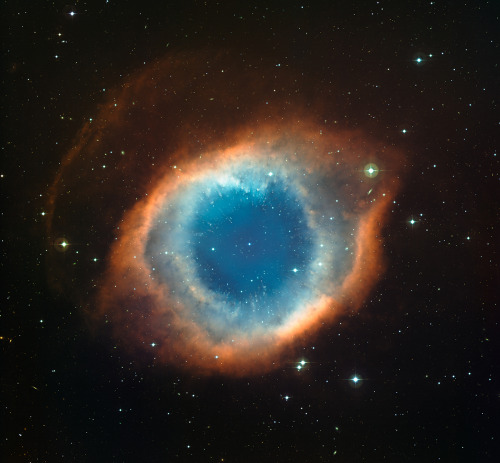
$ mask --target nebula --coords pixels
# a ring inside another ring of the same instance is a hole
[[[381,233],[397,188],[401,154],[358,129],[340,128],[332,99],[306,78],[259,60],[252,64],[225,53],[200,53],[173,55],[143,67],[108,93],[106,100],[80,130],[50,189],[48,206],[49,276],[54,286],[77,300],[92,327],[107,326],[117,343],[132,354],[204,374],[219,373],[238,376],[265,372],[277,367],[316,334],[319,328],[352,311],[358,310],[384,270]],[[64,236],[65,253],[55,252]]]

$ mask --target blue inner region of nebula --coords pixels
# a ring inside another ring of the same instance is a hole
[[[261,304],[260,311],[270,311],[265,302],[269,303],[291,284],[300,285],[305,277],[307,267],[310,263],[313,246],[313,235],[309,229],[303,207],[294,195],[290,193],[282,182],[274,181],[263,189],[245,189],[233,186],[220,188],[216,191],[206,193],[195,209],[190,228],[196,240],[192,240],[194,258],[200,280],[210,290],[228,297],[243,304],[258,300]]]

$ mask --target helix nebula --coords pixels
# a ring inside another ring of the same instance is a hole
[[[132,355],[204,374],[219,373],[238,376],[260,373],[279,367],[298,348],[315,337],[320,328],[359,308],[384,270],[382,231],[397,189],[401,154],[358,127],[352,130],[341,117],[330,88],[301,74],[264,61],[240,62],[229,54],[204,52],[171,56],[147,65],[124,79],[117,88],[104,91],[105,101],[81,129],[60,168],[50,192],[48,236],[51,243],[50,278],[56,287],[77,300],[91,327],[106,327],[114,342]],[[89,264],[72,265],[71,253],[76,253]]]

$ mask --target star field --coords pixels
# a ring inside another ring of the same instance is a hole
[[[138,3],[109,1],[93,3],[24,5],[8,1],[4,6],[2,166],[2,267],[4,275],[0,336],[3,357],[0,387],[5,425],[0,452],[3,461],[279,461],[485,461],[498,461],[498,261],[497,248],[499,24],[495,2],[269,2],[265,5],[203,2]],[[249,357],[230,356],[214,338],[232,345],[242,339],[230,333],[278,324],[291,313],[289,304],[332,289],[326,282],[339,282],[356,259],[360,215],[381,205],[367,242],[380,252],[376,270],[355,278],[354,290],[330,306],[335,315],[304,319],[280,348],[242,349]],[[226,166],[225,149],[242,147],[242,133],[258,145],[265,138],[296,146],[285,154],[308,152],[307,162],[283,170],[266,156],[251,156],[250,169],[268,188],[225,186],[204,167]],[[144,297],[157,282],[169,282],[168,307],[196,300],[210,302],[184,319]],[[215,300],[219,297],[241,311],[224,326],[206,313],[228,315]],[[269,136],[285,123],[298,129],[281,138]],[[258,297],[266,298],[254,311],[241,308]],[[152,219],[147,234],[129,234],[135,231]],[[198,328],[208,326],[212,337],[200,338]],[[138,247],[132,238],[147,236]],[[142,268],[144,279],[131,279]]]

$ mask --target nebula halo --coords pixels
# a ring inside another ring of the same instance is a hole
[[[306,342],[321,327],[349,311],[357,310],[383,271],[380,233],[398,186],[397,170],[401,157],[396,151],[357,130],[339,129],[333,112],[323,100],[313,107],[300,93],[300,80],[291,71],[282,71],[278,81],[271,66],[247,66],[243,73],[229,54],[167,57],[137,72],[111,94],[95,118],[84,125],[56,177],[50,193],[48,236],[68,236],[69,251],[50,255],[50,274],[61,290],[72,292],[93,324],[108,324],[117,342],[132,353],[145,352],[159,362],[202,372],[247,375],[276,368],[293,347]],[[91,268],[82,261],[69,270],[66,257],[74,242],[80,260],[100,256],[97,265]],[[367,176],[363,170],[368,163],[378,166],[378,176]],[[249,230],[258,236],[256,249],[245,233]]]

